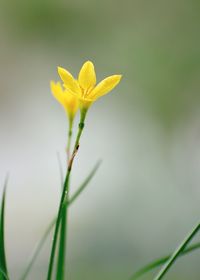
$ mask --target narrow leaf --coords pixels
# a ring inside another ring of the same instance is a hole
[[[61,184],[61,192],[62,190],[64,181],[64,177],[63,173],[61,159],[60,154],[61,153],[57,152],[57,158],[59,171]]]
[[[69,205],[73,203],[83,191],[91,180],[97,171],[100,166],[102,161],[100,160],[99,160],[94,167],[90,173],[86,178],[85,180],[78,189],[75,193],[69,200]]]
[[[36,245],[30,258],[29,259],[28,264],[26,268],[26,269],[23,274],[20,278],[20,280],[25,280],[27,277],[33,265],[36,260],[36,259],[40,252],[47,238],[54,226],[56,221],[56,218],[54,218],[46,229],[41,239]]]
[[[163,267],[154,279],[155,280],[161,280],[163,277],[174,263],[183,250],[184,250],[188,243],[189,243],[199,230],[200,228],[200,224],[198,224],[192,231],[178,247],[171,256]]]

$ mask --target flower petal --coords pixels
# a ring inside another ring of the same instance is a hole
[[[55,83],[54,81],[51,81],[51,84],[50,84],[53,95],[57,100],[64,108],[68,114],[69,117],[73,118],[75,115],[78,109],[78,100],[77,96],[76,96],[69,91],[63,89],[60,82]]]
[[[58,67],[58,73],[60,77],[64,83],[66,88],[67,89],[71,91],[76,94],[82,93],[81,92],[81,91],[77,81],[74,78],[67,70],[61,67]]]
[[[110,76],[101,81],[90,93],[88,97],[89,98],[96,99],[108,93],[109,92],[120,82],[122,75],[113,75],[111,76]]]
[[[88,61],[84,63],[79,73],[78,81],[80,86],[85,90],[86,90],[90,89],[94,87],[96,83],[96,76],[94,66],[92,62],[90,61]]]
[[[63,94],[63,90],[61,85],[60,82],[55,83],[54,81],[51,81],[50,86],[51,86],[51,90],[53,94],[53,95],[57,100],[60,103],[65,107],[65,102]]]

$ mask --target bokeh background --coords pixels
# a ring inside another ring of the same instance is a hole
[[[13,1],[1,0],[0,5],[0,175],[1,191],[5,175],[9,170],[10,176],[6,209],[6,244],[8,263],[11,279],[18,279],[26,265],[28,257],[47,226],[56,213],[60,195],[60,181],[57,155],[59,151],[64,170],[67,123],[64,112],[60,106],[52,97],[49,87],[49,81],[58,79],[56,68],[59,65],[67,68],[76,76],[83,62],[89,59],[95,63],[98,80],[110,74],[123,73],[123,79],[119,86],[110,94],[95,103],[89,112],[79,154],[75,163],[72,181],[72,193],[85,177],[99,158],[103,161],[98,173],[83,194],[70,209],[70,219],[68,265],[69,280],[111,280],[126,279],[142,265],[173,250],[190,230],[199,221],[200,213],[200,42],[200,0],[149,0],[103,0],[99,1],[85,0],[54,1],[50,0],[21,0]],[[165,279],[199,279],[200,271],[199,266],[200,252],[196,252],[177,261]],[[28,280],[41,280],[45,279],[48,264],[51,242],[49,238],[30,274]],[[146,279],[153,279],[151,274]]]

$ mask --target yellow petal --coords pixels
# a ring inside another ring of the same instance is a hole
[[[90,89],[94,87],[96,83],[96,76],[94,66],[92,62],[90,61],[88,61],[84,63],[79,73],[78,81],[80,86],[85,90],[86,90]]]
[[[77,97],[73,95],[68,92],[64,92],[64,95],[66,99],[66,105],[68,112],[69,113],[73,115],[77,112],[78,108],[78,99]]]
[[[91,92],[88,97],[89,98],[97,99],[97,98],[102,96],[108,93],[109,92],[120,82],[122,75],[113,75],[111,76],[110,76],[101,81]]]
[[[70,118],[73,118],[75,115],[78,109],[78,98],[70,92],[66,90],[63,90],[62,86],[61,86],[60,82],[55,83],[54,81],[51,81],[51,90],[53,94],[53,95],[62,106],[63,106],[67,113]]]
[[[64,83],[66,88],[67,89],[71,91],[76,94],[82,93],[81,92],[81,91],[77,81],[74,78],[67,70],[61,67],[58,67],[58,73],[60,77]]]
[[[51,90],[53,94],[53,95],[57,100],[60,103],[65,107],[65,102],[63,94],[63,90],[61,85],[60,82],[55,83],[54,81],[51,81],[50,86],[51,86]]]

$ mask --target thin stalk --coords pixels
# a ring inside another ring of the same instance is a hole
[[[192,231],[178,247],[171,256],[163,267],[154,279],[155,280],[159,280],[163,278],[163,277],[167,272],[176,260],[177,258],[185,248],[187,245],[189,243],[199,230],[200,228],[200,224],[196,225]]]
[[[150,271],[163,264],[167,262],[171,256],[171,254],[164,257],[157,259],[154,261],[150,263],[143,267],[132,275],[130,278],[130,280],[135,280],[139,278]],[[180,257],[192,252],[193,251],[200,248],[200,242],[199,242],[190,246],[180,253],[179,257]]]
[[[52,278],[52,274],[54,261],[56,248],[57,240],[59,231],[60,221],[62,217],[63,213],[63,209],[65,205],[65,201],[67,203],[68,190],[69,182],[70,177],[74,159],[78,151],[80,138],[84,127],[84,123],[87,111],[88,110],[82,110],[81,112],[81,116],[80,120],[79,127],[75,143],[72,155],[71,156],[69,161],[68,166],[67,172],[65,180],[62,194],[59,207],[56,223],[53,240],[52,248],[50,258],[49,267],[48,271],[47,280],[51,280]]]
[[[65,268],[66,250],[67,230],[67,226],[68,212],[68,208],[66,204],[63,209],[63,215],[61,219],[60,237],[59,244],[58,256],[57,269],[56,279],[63,280],[64,280],[65,276]],[[72,135],[73,119],[69,119],[69,123],[68,136],[66,152],[67,152],[67,161],[68,163],[70,159],[71,141]],[[69,201],[69,191],[70,183],[68,183],[68,191],[66,197],[66,201]]]
[[[66,231],[67,219],[67,212],[68,207],[65,205],[63,208],[63,212],[61,220],[60,233],[59,248],[58,253],[57,270],[56,279],[63,280],[65,277],[65,267],[66,249],[66,241],[67,235],[66,237],[67,229]],[[66,197],[66,201],[68,201],[68,194]],[[68,187],[68,193],[69,191],[69,185]]]
[[[70,157],[71,143],[72,135],[73,119],[71,118],[69,118],[69,124],[68,135],[67,140],[68,138],[67,143],[66,151],[67,155],[67,162],[69,162]]]

